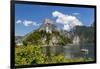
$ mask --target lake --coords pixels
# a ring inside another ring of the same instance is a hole
[[[88,50],[88,54],[86,56],[91,58],[95,58],[95,44],[91,43],[87,43],[89,44],[82,44],[80,45],[80,49],[87,49]]]
[[[91,58],[95,58],[94,54],[96,53],[94,53],[95,45],[93,43],[89,43],[87,44],[83,44],[77,45],[73,44],[69,44],[65,46],[46,46],[41,48],[43,48],[43,52],[46,54],[50,54],[48,55],[53,54],[57,54],[55,55],[59,54],[63,54],[65,58],[75,58],[84,57]],[[87,53],[85,53],[85,51],[86,49]]]

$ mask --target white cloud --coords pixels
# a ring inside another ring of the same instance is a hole
[[[65,30],[69,30],[69,28],[73,28],[75,26],[79,25],[83,25],[81,21],[75,16],[70,15],[66,15],[58,11],[53,11],[55,12],[52,12],[53,17],[57,17],[56,22],[59,23],[63,24],[64,26],[63,30],[64,29]]]
[[[22,20],[24,21],[20,20],[17,20],[16,23],[19,24],[23,24],[25,26],[38,26],[41,25],[36,23],[36,22],[29,20]]]
[[[17,20],[16,23],[19,24],[23,22],[21,20]]]
[[[74,13],[71,14],[75,15],[80,15],[80,13],[76,13],[78,12]]]
[[[70,30],[70,26],[67,24],[65,25],[64,25],[63,29],[66,30]]]

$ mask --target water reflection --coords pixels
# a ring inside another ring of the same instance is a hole
[[[43,51],[43,53],[47,54],[49,57],[51,54],[55,54],[55,55],[59,54],[63,54],[65,58],[81,58],[79,57],[88,58],[94,58],[95,57],[94,54],[94,44],[92,43],[88,44],[90,43],[86,44],[82,44],[78,45],[69,44],[65,46],[46,46],[42,47]]]

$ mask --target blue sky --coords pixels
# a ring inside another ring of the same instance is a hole
[[[38,28],[39,28],[39,27],[43,22],[44,19],[47,18],[51,19],[55,21],[56,21],[56,17],[53,17],[52,13],[55,11],[61,12],[62,13],[66,15],[69,15],[74,16],[84,25],[88,26],[92,24],[94,20],[94,8],[86,8],[72,7],[66,7],[54,6],[50,6],[36,5],[21,4],[16,4],[15,7],[15,35],[20,36],[18,35],[22,36]],[[30,24],[27,24],[28,23]]]

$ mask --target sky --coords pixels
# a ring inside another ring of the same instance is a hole
[[[15,35],[18,36],[23,36],[32,31],[38,29],[41,24],[43,24],[43,20],[46,18],[50,19],[54,21],[55,21],[56,25],[57,23],[59,27],[65,29],[69,29],[68,27],[69,23],[70,25],[72,24],[74,25],[70,27],[72,27],[76,25],[81,25],[90,26],[94,21],[94,8],[85,8],[81,7],[83,8],[79,7],[70,7],[54,6],[38,5],[21,4],[20,4],[16,4],[15,7]]]

